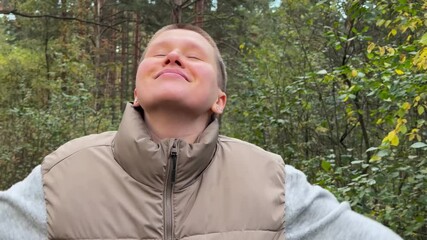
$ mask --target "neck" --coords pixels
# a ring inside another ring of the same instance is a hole
[[[159,142],[164,139],[173,138],[178,138],[183,140],[189,143],[194,143],[197,138],[200,134],[206,127],[209,123],[210,118],[208,114],[202,116],[196,117],[192,117],[187,114],[182,114],[174,112],[159,111],[157,112],[144,112],[144,118],[150,132],[151,137],[154,142]]]

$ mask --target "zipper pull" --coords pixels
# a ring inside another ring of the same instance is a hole
[[[172,169],[171,182],[174,183],[175,183],[176,179],[176,169],[177,155],[178,149],[177,151],[176,141],[174,141],[171,151],[171,155],[170,153],[171,159]]]

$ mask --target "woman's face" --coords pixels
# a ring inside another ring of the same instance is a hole
[[[216,57],[214,49],[205,38],[196,32],[182,29],[173,29],[160,33],[156,38],[151,40],[146,50],[144,58],[138,68],[136,79],[135,97],[138,101],[145,111],[158,110],[159,108],[184,111],[195,116],[201,116],[206,114],[221,113],[225,106],[225,94],[218,88],[218,68],[216,62]],[[217,106],[220,99],[224,100],[220,107]],[[216,112],[219,108],[221,112]]]

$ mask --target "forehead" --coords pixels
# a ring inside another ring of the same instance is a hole
[[[207,51],[211,53],[215,52],[213,46],[203,36],[196,32],[190,30],[180,29],[173,29],[171,30],[167,30],[156,35],[151,40],[147,47],[147,49],[155,47],[166,47],[175,46],[192,48],[196,48]]]

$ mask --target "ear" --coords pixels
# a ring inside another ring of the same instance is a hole
[[[218,115],[222,114],[226,105],[227,96],[226,95],[222,90],[218,90],[218,97],[214,104],[212,105],[211,110],[215,115]]]
[[[138,101],[138,97],[136,89],[134,89],[134,99],[133,106],[136,107],[140,106],[140,103]]]

